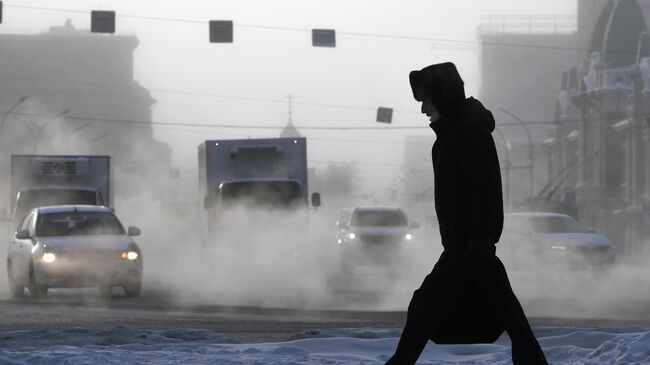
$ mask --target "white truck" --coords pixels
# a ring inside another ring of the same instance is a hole
[[[10,220],[15,222],[23,218],[26,213],[33,208],[44,206],[67,204],[77,204],[94,205],[112,207],[112,198],[110,164],[110,157],[104,155],[82,156],[56,155],[11,155],[11,173]]]
[[[296,212],[305,211],[304,216],[308,218],[308,210],[310,203],[307,173],[306,138],[271,138],[263,139],[207,140],[198,146],[199,170],[199,190],[203,205],[202,216],[205,240],[210,241],[218,240],[217,235],[223,228],[223,221],[232,210],[241,208],[257,212],[273,212],[268,214],[264,213],[265,217],[280,217],[279,211]],[[320,206],[320,195],[314,192],[311,196],[311,206],[316,207]]]

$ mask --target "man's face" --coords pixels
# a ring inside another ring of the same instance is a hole
[[[427,96],[422,99],[421,104],[421,113],[425,114],[428,116],[426,117],[431,117],[433,113],[436,109],[430,97]]]

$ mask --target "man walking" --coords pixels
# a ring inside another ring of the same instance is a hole
[[[407,322],[394,355],[386,364],[391,365],[414,365],[429,339],[439,343],[493,343],[505,329],[512,341],[512,356],[514,365],[528,365],[547,364],[545,357],[532,331],[522,308],[512,290],[503,263],[495,256],[496,248],[503,226],[503,209],[500,168],[495,145],[491,135],[495,127],[494,117],[477,99],[465,97],[464,84],[453,63],[448,62],[432,65],[410,73],[409,78],[414,97],[421,105],[421,112],[430,117],[431,127],[437,135],[432,151],[435,189],[435,205],[444,251],[432,271],[414,293],[408,308]]]

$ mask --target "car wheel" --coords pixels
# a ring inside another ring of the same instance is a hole
[[[25,286],[16,284],[15,281],[13,274],[12,266],[10,261],[8,261],[7,264],[7,272],[9,284],[10,294],[12,298],[16,298],[23,297],[24,295],[24,287]]]
[[[47,295],[47,292],[48,288],[42,285],[37,284],[35,280],[35,278],[33,264],[30,266],[29,279],[29,290],[32,296],[35,297],[42,297]]]
[[[139,297],[141,292],[141,282],[140,280],[124,285],[123,288],[127,297]]]

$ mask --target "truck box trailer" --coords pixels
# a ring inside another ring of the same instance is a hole
[[[11,155],[11,194],[10,198],[11,208],[10,218],[14,221],[21,219],[30,209],[41,206],[71,204],[98,205],[112,207],[113,199],[111,186],[110,157],[105,155],[83,156],[55,155]]]

